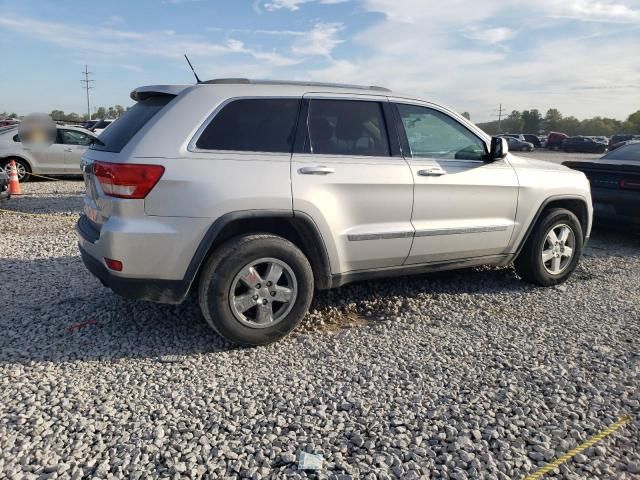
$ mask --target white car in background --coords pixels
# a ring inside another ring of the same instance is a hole
[[[33,147],[25,145],[21,142],[17,127],[0,130],[0,167],[8,172],[10,161],[14,159],[17,169],[19,182],[29,181],[31,174],[52,175],[81,175],[80,160],[81,156],[97,137],[91,132],[79,127],[63,126],[57,126],[56,142],[46,147]]]
[[[112,124],[115,120],[105,119],[101,120],[100,120],[95,124],[93,126],[90,130],[92,132],[96,135],[98,135]]]

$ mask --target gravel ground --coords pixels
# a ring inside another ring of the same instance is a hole
[[[275,345],[248,349],[233,348],[207,329],[193,301],[177,307],[137,302],[114,296],[85,270],[78,256],[73,225],[81,204],[82,182],[25,183],[22,190],[43,196],[14,199],[0,208],[60,215],[55,217],[19,216],[0,212],[0,306],[0,478],[378,478],[520,479],[614,422],[624,414],[632,414],[631,423],[547,476],[564,479],[640,479],[640,324],[639,319],[640,247],[638,237],[622,232],[595,231],[580,268],[566,285],[552,289],[535,288],[520,281],[511,269],[483,269],[363,283],[317,294],[310,314],[295,333]],[[296,470],[299,452],[323,453],[324,468],[317,472]]]

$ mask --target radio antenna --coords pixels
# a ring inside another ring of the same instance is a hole
[[[184,56],[195,77],[197,85],[203,83],[198,76],[194,68],[191,63],[186,54],[184,54]]]

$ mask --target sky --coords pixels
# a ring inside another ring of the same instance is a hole
[[[137,86],[152,84],[191,83],[195,81],[182,55],[187,52],[201,79],[232,77],[307,80],[378,85],[447,105],[460,112],[468,111],[476,123],[495,119],[500,103],[505,111],[557,108],[564,114],[585,118],[599,115],[621,119],[640,109],[640,0],[175,0],[107,0],[100,2],[68,0],[0,0],[0,111],[23,113],[59,111],[86,113],[86,102],[80,81],[85,63],[91,72],[93,106],[130,105],[129,92]]]

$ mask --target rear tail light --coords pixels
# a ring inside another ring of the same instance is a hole
[[[640,180],[626,179],[622,179],[620,182],[620,187],[621,189],[630,190],[640,190]]]
[[[157,165],[133,164],[126,164],[99,162],[93,162],[93,173],[100,183],[105,194],[113,197],[131,199],[144,199],[157,183],[164,172],[164,167]]]

